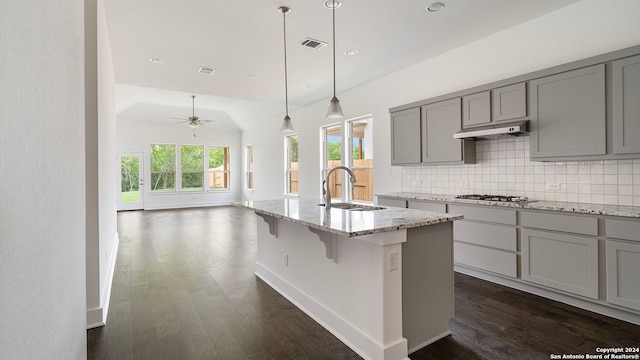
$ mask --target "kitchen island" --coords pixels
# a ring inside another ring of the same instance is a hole
[[[418,210],[391,208],[348,210],[333,207],[328,211],[316,201],[297,199],[247,201],[233,204],[256,211],[257,219],[257,248],[256,275],[292,302],[365,359],[408,359],[408,354],[425,346],[449,334],[448,321],[453,315],[453,291],[452,222],[463,216]]]

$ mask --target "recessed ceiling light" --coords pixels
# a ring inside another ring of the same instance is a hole
[[[255,77],[251,74],[247,74],[243,77],[246,79],[250,80],[254,78]]]
[[[208,75],[213,75],[213,74],[215,71],[215,69],[205,67],[201,67],[196,71],[199,73],[205,74]]]
[[[335,8],[339,8],[341,5],[341,1],[339,0],[327,0],[324,5],[325,7],[329,9],[333,9],[335,5]]]
[[[304,88],[310,88],[312,87],[308,84],[302,84],[301,87]]]
[[[440,2],[434,2],[427,7],[426,10],[430,12],[436,12],[440,10],[445,6],[444,3]]]
[[[157,58],[150,58],[149,61],[156,64],[163,64],[164,62],[164,60]]]
[[[356,50],[349,50],[345,52],[346,55],[350,55],[349,56],[358,54],[358,51]]]

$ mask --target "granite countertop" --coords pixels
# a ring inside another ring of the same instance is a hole
[[[250,209],[257,213],[267,215],[347,237],[352,237],[431,225],[462,219],[463,215],[447,214],[427,211],[389,207],[378,210],[355,211],[331,208],[329,217],[325,216],[325,207],[317,205],[321,202],[317,200],[293,199],[270,200],[233,202],[233,205]]]
[[[404,192],[397,192],[393,193],[375,194],[378,196],[390,198],[408,199],[438,201],[450,203],[460,203],[507,207],[525,209],[554,211],[600,215],[640,218],[640,207],[634,206],[623,206],[583,203],[547,201],[536,201],[525,203],[504,202],[460,199],[456,199],[454,195],[424,193]]]

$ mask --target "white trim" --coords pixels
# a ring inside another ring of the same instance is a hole
[[[99,308],[87,309],[87,329],[93,328],[106,325],[106,322],[108,314],[112,287],[115,270],[115,266],[119,247],[119,236],[116,231],[116,236],[112,250],[111,260],[108,265],[109,266],[107,278],[107,282],[102,292],[101,305]]]
[[[409,360],[409,358],[404,356],[407,350],[407,340],[402,338],[395,342],[387,344],[381,344],[377,342],[351,323],[291,284],[258,262],[257,261],[255,275],[257,276],[308,315],[315,321],[352,349],[359,355],[366,359],[394,359]]]
[[[211,201],[207,202],[196,202],[180,203],[164,204],[148,206],[143,210],[154,210],[171,209],[190,208],[205,207],[218,206],[222,206],[231,205],[232,201]]]
[[[451,335],[451,331],[447,331],[443,333],[424,342],[413,347],[413,348],[409,349],[408,353],[411,354],[445,337]]]

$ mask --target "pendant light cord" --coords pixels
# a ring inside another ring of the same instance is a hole
[[[284,37],[283,35],[284,43],[284,58],[285,80],[285,100],[286,112],[286,116],[288,116],[288,87],[287,64],[287,53],[286,30],[286,14],[289,10],[290,9],[284,7],[280,9],[282,9],[283,17],[283,27]]]
[[[332,41],[333,47],[333,91],[334,99],[336,96],[336,66],[335,45],[335,13],[336,5],[335,0],[331,0],[333,1],[332,11],[333,37]]]

